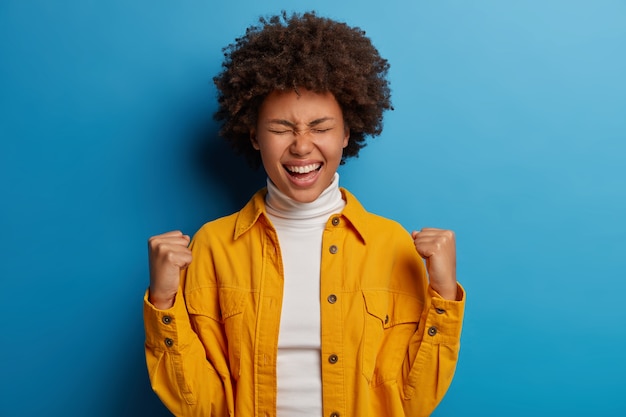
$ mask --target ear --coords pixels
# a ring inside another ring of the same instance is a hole
[[[251,130],[250,133],[250,141],[252,145],[252,147],[256,150],[260,150],[260,148],[258,142],[256,138],[256,134],[255,130]]]
[[[343,143],[343,148],[345,148],[348,146],[350,135],[350,130],[346,125],[345,128]]]

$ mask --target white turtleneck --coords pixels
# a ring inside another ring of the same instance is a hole
[[[266,198],[267,213],[277,232],[284,269],[284,285],[282,309],[278,342],[277,373],[277,415],[293,417],[304,416],[322,416],[321,356],[320,323],[320,271],[322,234],[330,215],[341,212],[345,205],[339,187],[339,175],[335,174],[331,185],[312,203],[302,203],[292,200],[283,193],[268,179],[267,184],[268,192]]]

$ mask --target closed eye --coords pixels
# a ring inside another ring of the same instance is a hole
[[[316,133],[324,133],[329,131],[333,129],[331,128],[319,128],[315,129],[311,129],[311,132]]]
[[[278,135],[293,134],[302,134],[308,132],[306,131],[316,134],[321,134],[326,133],[332,130],[334,128],[331,127],[327,128],[313,128],[307,129],[304,131],[299,131],[288,129],[268,129],[268,132]]]

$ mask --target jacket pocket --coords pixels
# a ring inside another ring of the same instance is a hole
[[[206,334],[198,334],[207,350],[207,358],[217,358],[226,347],[228,354],[228,370],[233,378],[238,379],[240,371],[242,340],[246,296],[248,292],[244,290],[233,288],[199,288],[187,295],[187,307],[190,314],[207,318],[212,328],[216,327],[221,331],[217,332],[211,329],[204,329]],[[214,294],[218,295],[217,300]]]
[[[371,385],[377,385],[386,381],[397,379],[406,356],[411,338],[418,328],[419,320],[424,304],[417,298],[407,294],[386,290],[374,290],[362,290],[366,312],[365,316],[364,341],[362,349],[362,373]]]

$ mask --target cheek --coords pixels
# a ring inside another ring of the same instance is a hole
[[[280,160],[284,151],[283,149],[270,143],[264,142],[257,143],[259,152],[264,164],[268,164],[272,165]]]

